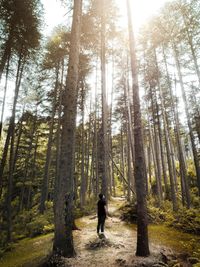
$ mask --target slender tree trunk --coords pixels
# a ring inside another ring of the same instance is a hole
[[[178,147],[179,161],[179,167],[181,179],[182,195],[182,201],[184,206],[185,202],[184,200],[186,199],[187,208],[190,208],[191,201],[187,175],[187,171],[185,162],[184,157],[181,141],[181,136],[179,122],[178,110],[177,105],[177,101],[175,104],[174,97],[172,94],[172,91],[170,86],[170,90],[171,96],[173,109],[175,121],[175,130],[177,143]]]
[[[122,127],[121,125],[120,136],[120,153],[121,157],[120,162],[120,168],[122,175],[121,180],[123,187],[123,193],[125,197],[125,183],[123,177],[125,177],[125,165],[124,160],[125,162],[124,157],[124,148],[123,133]]]
[[[67,257],[73,257],[75,254],[72,232],[73,224],[73,206],[74,192],[73,194],[74,186],[74,160],[75,138],[76,120],[77,94],[78,75],[79,55],[80,38],[82,5],[82,0],[76,0],[74,3],[74,8],[72,24],[71,37],[68,68],[65,91],[63,97],[63,118],[62,123],[61,144],[60,167],[60,172],[59,183],[55,191],[54,209],[55,223],[55,234],[53,248],[55,252]]]
[[[13,104],[12,114],[11,116],[9,128],[10,128],[8,135],[9,135],[10,143],[10,154],[9,163],[8,182],[7,201],[6,200],[7,212],[7,240],[9,243],[12,239],[12,209],[11,205],[12,199],[13,185],[13,181],[14,161],[14,147],[15,127],[15,122],[16,108],[21,80],[23,72],[24,63],[22,61],[22,53],[20,53],[19,57],[17,74],[16,77],[15,90],[15,94]]]
[[[139,90],[138,80],[137,65],[136,53],[135,48],[135,41],[132,26],[130,6],[129,0],[127,0],[128,23],[129,31],[129,39],[131,59],[131,66],[133,82],[133,96],[134,118],[134,133],[135,161],[134,163],[135,169],[136,193],[137,197],[137,213],[138,217],[137,224],[137,243],[136,256],[148,256],[150,253],[149,249],[148,236],[147,208],[146,199],[146,184],[147,178],[145,177],[146,173],[145,169],[146,170],[144,154],[144,147],[142,133],[142,126],[140,105]]]
[[[105,47],[105,35],[106,31],[105,16],[106,9],[105,8],[105,0],[102,0],[101,7],[101,58],[101,79],[102,99],[102,126],[103,138],[102,142],[103,156],[103,163],[102,184],[102,192],[108,199],[108,157],[107,153],[108,145],[108,116],[107,104],[106,89],[106,68]]]
[[[23,119],[24,115],[25,105],[24,105],[20,121],[19,120],[19,125],[17,139],[15,152],[14,161],[14,165],[13,167],[15,171],[15,168],[18,156],[19,147],[21,139],[22,131],[23,133],[23,127],[24,117]]]
[[[113,150],[112,133],[112,123],[113,103],[114,85],[114,75],[115,71],[114,64],[115,63],[114,61],[113,50],[112,53],[112,84],[111,95],[110,112],[109,131],[109,144],[111,157],[113,158]],[[116,196],[115,180],[114,175],[114,166],[112,161],[111,159],[110,168],[110,194]]]
[[[173,48],[175,60],[179,78],[181,90],[182,92],[182,96],[184,103],[185,107],[185,111],[187,119],[188,129],[189,127],[189,133],[191,141],[193,154],[195,166],[197,179],[197,185],[199,194],[200,196],[200,168],[198,156],[197,150],[195,144],[195,138],[193,132],[191,123],[190,118],[189,109],[186,96],[183,80],[182,74],[181,72],[181,68],[179,60],[179,55],[178,50],[175,44],[173,44]]]
[[[157,79],[158,87],[159,91],[161,104],[161,108],[163,119],[164,125],[164,129],[166,144],[167,155],[169,171],[170,181],[171,191],[173,206],[173,210],[176,211],[177,211],[178,207],[177,204],[176,189],[175,184],[176,180],[176,176],[174,171],[175,169],[172,154],[172,145],[170,133],[169,128],[168,119],[165,107],[165,105],[162,88],[160,84],[160,81],[158,77]],[[157,71],[159,70],[157,60],[156,50],[154,50],[154,53]]]
[[[164,180],[165,190],[167,190],[167,172],[165,162],[164,152],[163,141],[162,135],[161,124],[160,118],[159,111],[158,103],[156,103],[157,116],[158,120],[158,126],[159,138],[160,144],[161,156],[162,168],[163,176]]]
[[[46,201],[48,197],[49,181],[49,174],[51,162],[51,157],[52,143],[53,137],[54,123],[54,119],[56,111],[57,99],[58,84],[59,72],[59,63],[58,66],[56,68],[56,78],[54,92],[52,107],[52,111],[49,129],[48,142],[47,144],[46,157],[44,172],[44,175],[42,183],[42,188],[41,193],[39,210],[41,214],[43,214],[45,210],[45,201]]]
[[[12,41],[13,37],[13,28],[15,27],[11,26],[11,28],[10,33],[5,45],[5,50],[4,48],[3,54],[0,61],[0,83],[1,81],[2,75],[7,61],[9,61],[11,56]]]
[[[15,116],[16,106],[18,98],[18,96],[21,80],[22,75],[23,71],[24,63],[22,63],[22,56],[21,54],[19,55],[18,64],[16,77],[15,86],[15,93],[13,102],[12,113],[10,120],[5,143],[2,157],[0,167],[0,195],[1,197],[2,189],[2,185],[4,169],[6,164],[7,155],[8,153],[9,145],[11,138],[13,130],[14,132],[15,124]]]
[[[36,175],[36,164],[37,154],[39,139],[39,134],[37,133],[36,132],[35,143],[33,158],[33,163],[30,177],[32,184],[29,186],[28,191],[28,192],[27,209],[30,210],[32,206],[32,191],[33,187],[32,185],[34,184]]]
[[[161,175],[160,157],[159,155],[160,153],[158,152],[160,152],[158,140],[158,135],[156,126],[157,124],[154,107],[155,104],[153,98],[153,93],[151,85],[150,86],[150,93],[151,99],[152,115],[153,121],[154,135],[154,145],[156,164],[157,175],[156,176],[156,185],[158,197],[158,201],[159,205],[161,205],[162,195]]]
[[[7,89],[8,82],[9,66],[10,62],[10,58],[9,56],[7,63],[6,74],[5,81],[4,92],[3,101],[1,113],[0,128],[0,140],[1,138],[2,133],[3,125],[4,112],[5,108],[6,97]]]
[[[97,121],[98,115],[97,117],[98,109],[98,86],[97,88],[98,81],[97,83],[98,75],[98,62],[96,62],[96,73],[95,90],[95,110],[94,127],[94,134],[95,158],[95,189],[96,197],[99,193],[99,171],[98,173],[99,166],[98,161],[99,163],[98,145],[98,125]]]
[[[20,203],[19,209],[20,211],[23,210],[24,202],[24,196],[26,191],[26,187],[25,182],[27,181],[29,169],[29,163],[31,159],[31,154],[33,147],[34,135],[36,130],[37,118],[37,105],[36,107],[35,115],[34,119],[32,129],[30,133],[30,140],[28,150],[27,148],[28,154],[26,156],[24,167],[24,173],[22,182],[22,186],[20,198]]]
[[[63,92],[64,74],[64,59],[62,60],[61,69],[61,77],[59,91],[59,102],[58,109],[58,121],[56,137],[56,174],[54,188],[54,196],[55,198],[57,187],[58,189],[59,181],[59,171],[60,159],[61,141],[61,121],[62,103]]]
[[[82,84],[82,88],[81,105],[82,117],[81,134],[81,181],[80,198],[80,203],[82,208],[85,204],[86,190],[86,181],[85,164],[85,142],[86,144],[85,136],[84,119],[85,115],[84,108],[84,103],[85,99],[84,94],[84,90],[83,81]]]
[[[90,158],[90,153],[91,137],[91,125],[92,121],[91,120],[91,103],[90,106],[90,111],[89,120],[88,135],[88,139],[86,153],[86,191],[87,193],[89,178],[89,174]]]

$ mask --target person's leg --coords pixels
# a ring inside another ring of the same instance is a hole
[[[105,219],[107,218],[104,216],[102,216],[101,221],[101,230],[102,234],[104,231]]]
[[[97,231],[97,234],[99,234],[100,227],[101,223],[100,217],[98,217]]]

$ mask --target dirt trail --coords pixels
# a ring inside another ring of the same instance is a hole
[[[157,255],[159,254],[161,248],[154,244],[150,244],[151,256],[147,258],[135,257],[136,243],[136,230],[132,227],[121,221],[119,217],[120,217],[119,207],[124,203],[124,198],[114,198],[110,203],[108,208],[110,216],[106,221],[105,226],[105,239],[99,239],[96,233],[97,218],[94,215],[81,218],[76,222],[81,229],[81,231],[74,231],[74,241],[77,254],[75,258],[66,260],[66,267],[69,263],[70,266],[82,267],[103,266],[107,267],[126,266],[139,266],[146,261],[150,262],[154,262],[158,261]]]

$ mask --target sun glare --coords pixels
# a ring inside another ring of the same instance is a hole
[[[168,1],[166,0],[153,0],[149,1],[145,0],[137,0],[139,1],[134,0],[130,0],[131,9],[132,17],[132,21],[134,25],[134,28],[137,32],[141,26],[147,22],[149,18],[150,18],[157,13],[162,6]],[[126,0],[115,0],[117,5],[119,8],[122,18],[122,22],[125,26],[127,23],[127,17]],[[169,1],[171,0],[167,0]]]
[[[149,18],[157,13],[162,6],[168,1],[166,0],[153,0],[149,1],[145,0],[130,0],[133,20],[135,30],[138,31],[138,30],[148,19]],[[63,24],[67,22],[66,10],[64,8],[61,4],[61,1],[55,0],[42,0],[43,6],[44,4],[45,16],[45,24],[46,22],[45,32],[49,35],[54,27],[58,25],[59,24]],[[127,17],[126,0],[115,0],[116,4],[119,9],[123,26],[126,26],[127,22]]]

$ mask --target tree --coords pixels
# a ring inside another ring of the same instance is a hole
[[[136,256],[147,256],[151,253],[149,251],[148,236],[147,220],[146,187],[146,182],[147,180],[146,175],[146,171],[144,152],[144,147],[142,133],[142,126],[140,104],[139,91],[138,78],[137,61],[135,47],[135,40],[133,31],[132,26],[130,6],[129,0],[127,0],[128,23],[129,33],[129,40],[131,60],[132,82],[133,98],[134,120],[134,142],[135,156],[134,167],[136,188],[137,204],[137,213],[138,217],[137,224],[137,243]]]
[[[55,227],[55,235],[53,247],[54,251],[66,257],[71,257],[75,255],[72,232],[73,222],[73,201],[74,197],[73,188],[74,166],[75,131],[76,127],[76,117],[77,95],[78,72],[79,56],[80,35],[82,6],[82,0],[76,0],[74,3],[74,7],[72,24],[68,69],[65,89],[62,100],[63,110],[61,141],[60,163],[59,174],[59,180],[56,184],[54,205]]]

